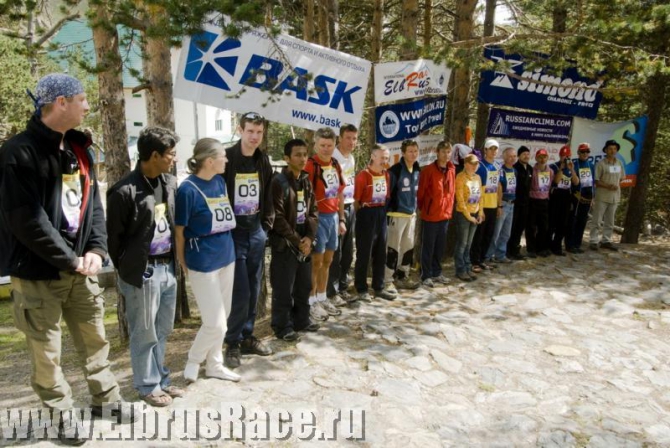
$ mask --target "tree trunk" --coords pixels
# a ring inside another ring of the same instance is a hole
[[[383,16],[384,0],[374,0],[372,25],[371,32],[370,54],[369,58],[373,65],[372,71],[374,69],[374,64],[379,62],[381,55],[383,24]],[[370,76],[370,80],[367,95],[367,99],[366,103],[372,106],[368,110],[368,139],[367,144],[368,148],[372,148],[376,141],[376,137],[375,133],[376,129],[375,117],[374,76]]]
[[[328,12],[328,0],[319,0],[317,4],[319,9],[317,10],[318,16],[318,37],[319,35],[318,43],[325,47],[329,47],[330,42]]]
[[[419,11],[418,0],[405,0],[402,5],[401,24],[402,39],[400,53],[401,60],[412,60],[417,58],[417,34]]]
[[[645,203],[649,181],[650,169],[653,158],[659,126],[665,103],[666,92],[670,84],[670,76],[657,73],[648,79],[645,91],[645,100],[648,119],[646,134],[635,186],[632,190],[629,198],[623,233],[621,241],[625,243],[637,244],[639,235],[642,230],[645,213]]]
[[[175,131],[174,119],[173,88],[171,69],[171,55],[168,39],[152,37],[145,34],[145,47],[143,64],[144,74],[150,86],[147,95],[147,116],[149,125],[159,126]],[[162,23],[167,20],[166,12],[162,7],[152,5],[147,7],[147,22],[150,29],[160,29]]]
[[[130,162],[127,147],[127,136],[125,124],[125,106],[122,76],[122,61],[119,51],[119,38],[115,27],[109,23],[109,13],[104,4],[95,5],[96,13],[91,23],[93,31],[93,38],[96,55],[100,110],[105,152],[105,164],[107,185],[111,187],[130,171]],[[125,301],[119,290],[118,294],[117,309],[120,337],[123,342],[128,340],[128,326],[125,317]]]
[[[309,42],[314,42],[314,37],[315,33],[314,26],[315,21],[314,0],[304,0],[304,13],[305,19],[303,25],[303,39]]]
[[[328,14],[329,36],[329,47],[336,50],[339,50],[339,0],[328,0]]]
[[[490,109],[489,105],[485,103],[479,102],[477,109],[477,118],[475,136],[475,146],[479,148],[483,146],[486,135]],[[488,37],[494,35],[494,24],[495,18],[496,0],[486,0],[486,6],[483,36]]]
[[[431,38],[433,33],[432,28],[432,11],[433,9],[432,0],[425,0],[424,12],[423,43],[424,51],[431,48]]]

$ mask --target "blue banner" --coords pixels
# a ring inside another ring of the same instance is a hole
[[[572,117],[527,113],[496,108],[492,108],[490,112],[487,136],[494,137],[520,140],[553,142],[558,143],[568,143],[570,136],[570,132],[572,124]]]
[[[602,99],[602,93],[596,90],[602,86],[603,80],[596,81],[579,75],[576,68],[568,68],[561,75],[549,73],[547,69],[539,68],[532,70],[525,70],[523,56],[515,54],[506,55],[502,49],[492,48],[486,48],[483,55],[497,64],[498,70],[482,71],[478,96],[478,101],[491,104],[502,105],[562,115],[577,116],[593,119],[597,116],[598,107]]]
[[[446,105],[446,96],[437,97],[419,100],[407,103],[376,107],[376,142],[381,143],[400,141],[418,136],[423,131],[443,124]]]

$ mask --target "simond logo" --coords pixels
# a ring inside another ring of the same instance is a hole
[[[496,118],[493,121],[491,132],[493,135],[508,136],[509,134],[509,127],[505,122],[501,114],[497,114]]]
[[[234,78],[238,57],[226,54],[232,50],[239,48],[241,44],[239,40],[228,38],[216,46],[213,45],[218,36],[216,34],[207,32],[192,36],[184,74],[184,78],[191,81],[208,85],[229,91],[231,90],[230,83]]]

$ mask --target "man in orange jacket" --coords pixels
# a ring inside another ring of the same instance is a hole
[[[437,144],[437,160],[421,170],[417,198],[422,221],[421,277],[422,283],[425,287],[432,287],[436,284],[448,284],[448,279],[442,274],[441,261],[445,248],[448,225],[452,215],[455,190],[455,165],[450,161],[452,148],[450,143],[443,141]]]

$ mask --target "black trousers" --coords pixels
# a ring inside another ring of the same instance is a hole
[[[329,298],[334,296],[339,292],[346,291],[349,285],[349,272],[353,263],[354,253],[354,239],[356,215],[354,211],[353,203],[344,206],[345,218],[345,223],[347,230],[345,234],[339,236],[337,248],[333,255],[333,259],[329,269],[329,276],[327,286],[327,295]]]
[[[570,190],[566,190],[554,189],[550,196],[549,205],[549,229],[550,243],[549,241],[550,250],[555,253],[562,251],[563,241],[567,236],[569,229],[569,222],[571,222],[572,196]]]
[[[290,249],[285,246],[281,250],[281,244],[278,249],[273,245],[271,251],[270,277],[272,293],[271,327],[277,337],[281,337],[292,330],[302,330],[310,324],[310,314],[309,297],[312,285],[312,261],[300,263]]]
[[[527,230],[529,226],[529,202],[521,202],[517,200],[514,207],[513,220],[512,228],[510,238],[507,245],[507,252],[508,256],[516,256],[520,254],[521,246],[521,237],[525,230],[528,234]]]
[[[547,250],[549,249],[548,239],[549,223],[549,199],[536,199],[530,198],[529,221],[529,228],[526,234],[527,250],[530,253],[535,253]]]
[[[372,288],[376,291],[383,290],[386,258],[387,224],[385,207],[365,207],[358,210],[356,218],[356,243],[355,286],[358,293],[367,292],[368,288],[367,279],[368,263],[372,262]]]
[[[581,202],[576,198],[574,197],[573,205],[574,209],[573,210],[572,229],[566,241],[566,246],[571,249],[580,248],[588,219],[588,215],[591,208],[591,202]]]
[[[485,221],[478,225],[475,234],[470,251],[471,264],[476,265],[480,264],[484,261],[484,257],[493,238],[497,216],[497,208],[484,208]]]

